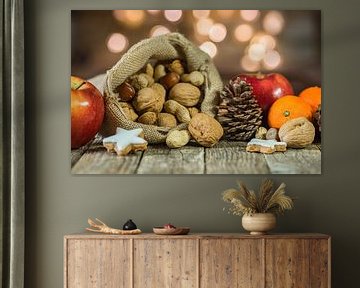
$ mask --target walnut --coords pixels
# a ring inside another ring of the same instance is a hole
[[[144,124],[150,125],[154,125],[155,124],[157,120],[157,116],[155,112],[146,112],[140,116],[137,121],[138,122]]]
[[[134,97],[133,104],[134,108],[140,113],[149,112],[147,111],[159,113],[162,109],[165,101],[165,96],[154,88],[147,87],[140,90],[135,98]]]
[[[142,74],[137,74],[130,77],[129,76],[129,81],[130,85],[135,88],[135,90],[139,91],[140,90],[143,88],[147,87],[149,83],[148,79],[148,75],[144,73],[140,73]]]
[[[279,137],[281,141],[286,142],[288,147],[293,148],[303,148],[310,144],[314,141],[315,133],[315,128],[313,124],[304,117],[299,117],[301,118],[296,118],[288,121],[280,127],[279,132]]]
[[[201,94],[200,89],[195,86],[191,84],[187,83],[179,83],[172,87],[169,94],[169,99],[174,100],[183,105],[187,107],[195,106],[199,101]]]
[[[191,120],[188,126],[189,131],[193,138],[201,145],[207,147],[211,147],[215,145],[220,139],[223,135],[223,129],[220,123],[209,115],[202,113],[197,113]]]
[[[157,122],[158,126],[163,127],[173,128],[177,126],[177,121],[174,115],[173,115],[169,113],[159,113],[158,116]]]
[[[266,139],[267,128],[266,130],[266,128],[261,126],[262,127],[260,127],[256,130],[255,137],[257,139]]]
[[[125,102],[119,102],[121,108],[127,119],[131,120],[132,121],[136,121],[138,118],[138,116],[134,110],[133,106],[129,103]]]

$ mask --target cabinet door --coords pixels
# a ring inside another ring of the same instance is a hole
[[[266,288],[286,288],[290,287],[295,288],[300,288],[309,287],[310,275],[310,260],[309,245],[311,240],[303,239],[267,239],[266,242]]]
[[[198,273],[197,264],[197,240],[189,239],[140,239],[134,241],[134,288],[185,288],[197,287],[197,277]]]
[[[330,287],[330,240],[326,239],[312,239],[310,242],[310,288],[326,288]]]
[[[79,240],[75,239],[68,239],[66,252],[67,266],[65,278],[65,288],[127,288],[131,287],[131,251],[130,240],[126,240],[90,239]]]
[[[205,239],[200,241],[200,287],[205,288],[211,287],[214,288],[258,288],[263,287],[264,283],[263,242],[259,239]]]

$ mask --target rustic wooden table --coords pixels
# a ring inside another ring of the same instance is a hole
[[[321,146],[314,144],[304,149],[289,149],[285,152],[278,152],[271,154],[250,153],[245,151],[246,142],[232,142],[222,141],[212,148],[206,148],[199,146],[195,143],[191,143],[186,146],[179,149],[169,149],[165,144],[159,145],[149,145],[147,151],[143,152],[139,152],[126,156],[118,156],[112,153],[108,153],[102,145],[101,139],[95,139],[92,143],[78,150],[72,150],[71,156],[72,173],[75,174],[321,174]]]

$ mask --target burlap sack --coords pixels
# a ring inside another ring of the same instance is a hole
[[[144,132],[146,140],[150,143],[158,143],[165,142],[168,133],[171,129],[152,125],[146,125],[128,120],[121,108],[117,99],[117,95],[114,91],[117,86],[121,84],[130,76],[136,74],[139,70],[143,68],[150,59],[163,60],[181,59],[187,61],[187,67],[190,72],[196,70],[201,71],[205,77],[204,98],[200,106],[201,111],[214,117],[219,92],[223,86],[220,76],[209,55],[201,50],[179,33],[172,33],[144,40],[131,47],[123,56],[116,65],[107,72],[104,91],[106,110],[102,134],[107,135],[115,133],[117,127],[128,129],[142,128]]]

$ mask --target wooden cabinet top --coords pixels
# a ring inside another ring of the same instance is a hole
[[[167,239],[171,238],[178,239],[207,239],[211,238],[220,239],[328,239],[331,237],[328,235],[317,233],[298,233],[278,234],[256,235],[251,235],[243,233],[191,233],[187,235],[157,235],[153,233],[145,233],[137,235],[109,235],[105,234],[85,233],[80,233],[76,234],[64,235],[64,239],[162,239],[166,238]]]

